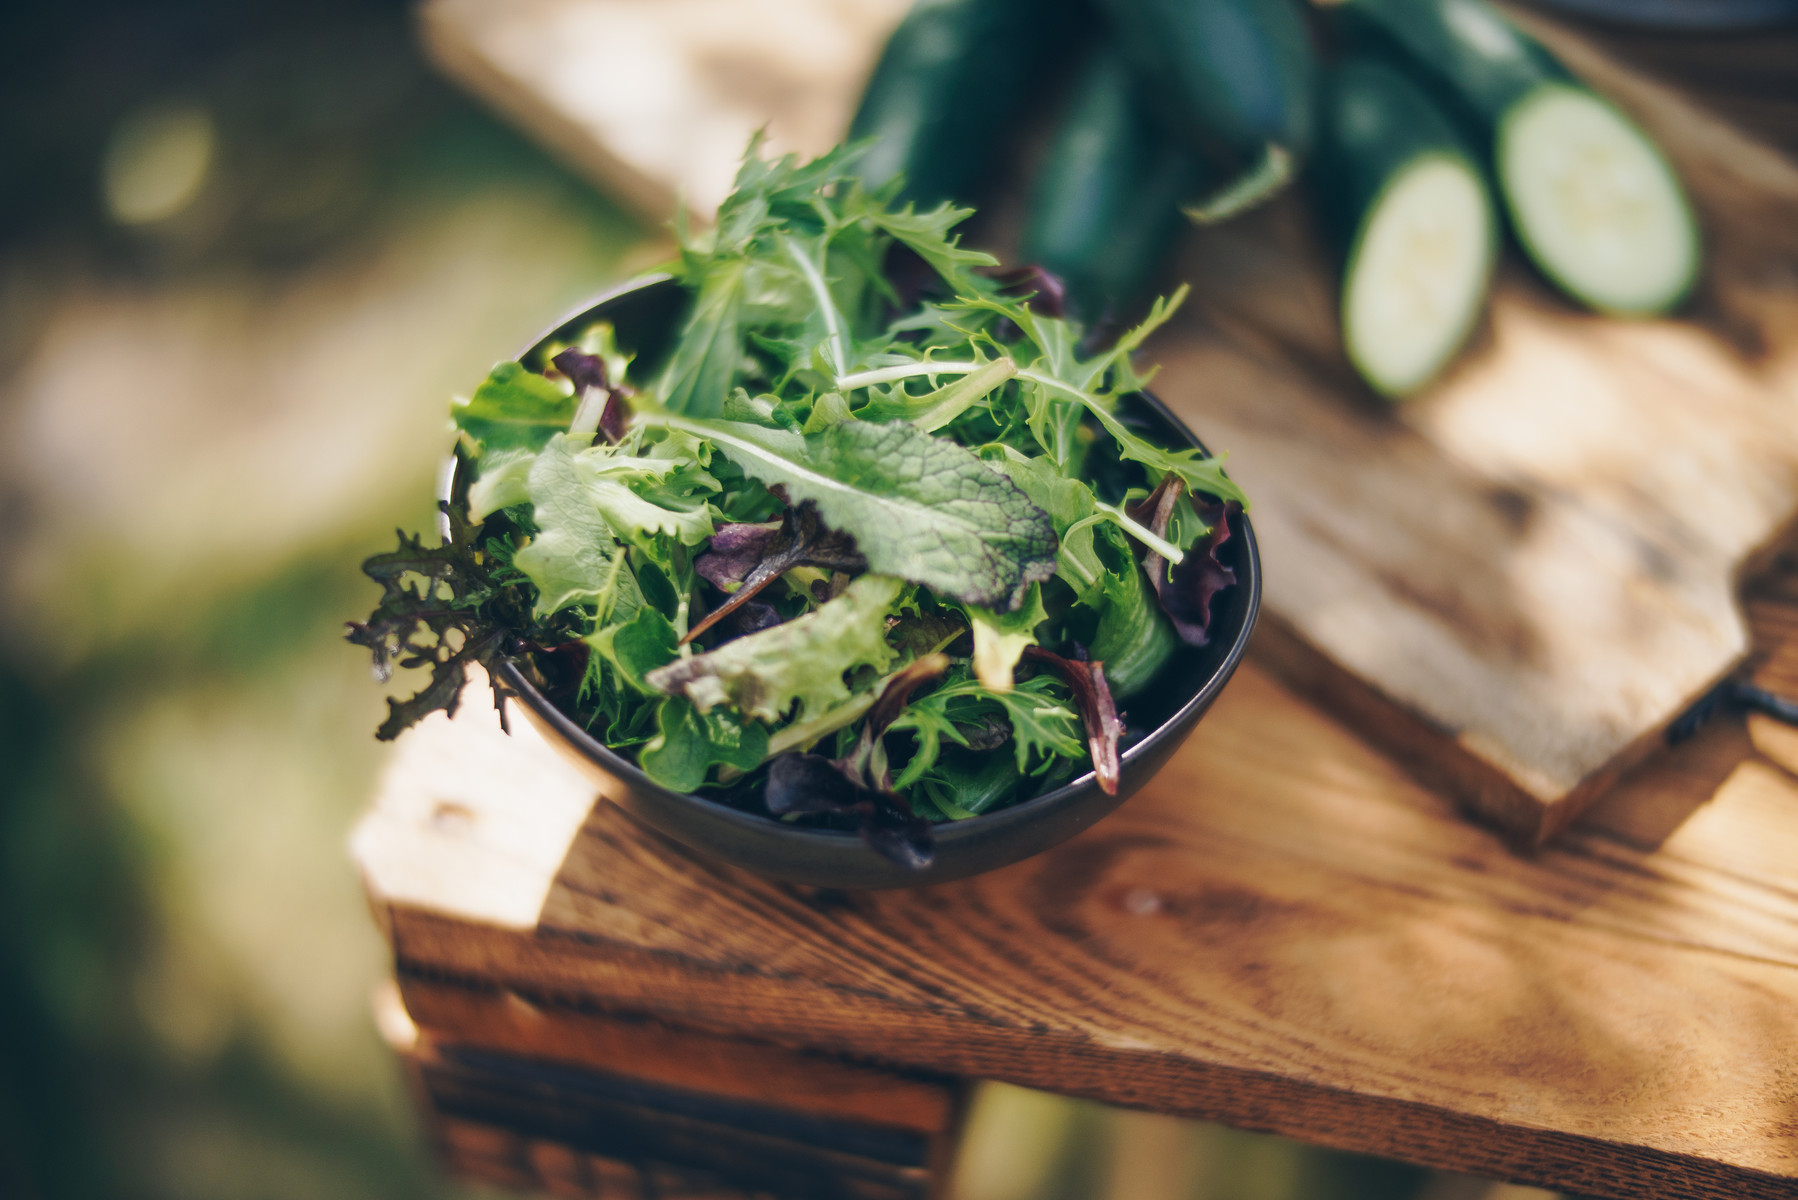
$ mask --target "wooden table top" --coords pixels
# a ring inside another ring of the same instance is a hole
[[[1308,1141],[1599,1196],[1798,1197],[1798,782],[1755,749],[1739,717],[1723,717],[1624,786],[1568,837],[1532,859],[1517,857],[1336,723],[1248,665],[1162,776],[1113,816],[1060,849],[983,877],[911,892],[828,894],[776,884],[700,859],[606,803],[521,720],[508,740],[482,698],[405,736],[354,847],[405,990],[458,981],[511,992],[537,1008],[619,1014],[923,1073],[1000,1080],[1290,1135]],[[1798,586],[1790,574],[1750,608],[1764,642],[1798,631]],[[1773,647],[1764,671],[1788,670],[1794,653]]]

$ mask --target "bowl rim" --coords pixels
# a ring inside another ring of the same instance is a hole
[[[542,694],[509,657],[496,664],[496,673],[508,691],[573,749],[607,775],[666,804],[687,809],[702,819],[729,824],[762,836],[780,836],[795,843],[856,853],[867,846],[858,832],[793,825],[695,794],[674,791],[653,781],[636,764],[605,745]],[[1240,630],[1203,682],[1151,732],[1120,754],[1120,774],[1136,760],[1151,756],[1169,739],[1181,739],[1227,684],[1242,661],[1260,613],[1262,582],[1257,540],[1247,512],[1239,512],[1234,538],[1241,540],[1246,609]],[[995,811],[960,820],[933,823],[933,836],[939,845],[982,838],[1009,825],[1028,823],[1036,814],[1059,807],[1093,788],[1096,774],[1090,769],[1048,792]],[[517,357],[521,361],[574,323],[603,319],[601,310],[631,294],[674,281],[665,271],[635,276],[574,309],[525,346]],[[1206,449],[1195,433],[1150,390],[1136,393],[1147,406],[1201,450]],[[450,503],[459,461],[452,450],[439,477],[438,500]],[[440,533],[447,542],[451,537],[447,515],[440,514]]]

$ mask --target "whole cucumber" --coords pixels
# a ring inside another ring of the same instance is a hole
[[[944,200],[969,203],[995,169],[1007,160],[1003,147],[1010,125],[1040,87],[1078,14],[1078,0],[918,0],[887,43],[865,89],[849,131],[850,139],[875,138],[858,171],[874,187],[903,175],[902,196],[927,206]]]
[[[1304,157],[1312,143],[1316,60],[1308,28],[1294,0],[1103,0],[1103,5],[1129,62],[1137,69],[1169,133],[1193,151],[1209,157],[1233,173],[1252,167],[1274,149],[1294,162]]]
[[[1473,119],[1474,128],[1487,136],[1511,106],[1544,81],[1573,82],[1572,77],[1553,55],[1483,0],[1344,0],[1329,11],[1362,49],[1394,49],[1409,68],[1460,103]]]
[[[1063,279],[1072,311],[1090,323],[1122,312],[1140,299],[1184,227],[1179,206],[1202,186],[1207,173],[1196,155],[1169,139],[1147,115],[1128,67],[1114,49],[1106,45],[1084,67],[1031,186],[1020,248],[1022,260],[1043,266]]]

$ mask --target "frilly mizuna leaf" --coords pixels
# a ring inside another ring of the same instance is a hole
[[[882,575],[864,575],[850,584],[843,594],[811,612],[776,626],[730,641],[707,653],[679,660],[649,673],[647,682],[662,693],[684,695],[703,713],[723,703],[742,715],[773,724],[798,700],[802,714],[816,714],[850,697],[843,674],[865,663],[883,671],[895,655],[885,639],[887,613],[903,586],[898,579]]]
[[[1006,610],[1017,607],[1029,585],[1054,574],[1056,541],[1053,523],[1007,477],[958,444],[922,432],[902,422],[876,424],[848,419],[810,436],[751,425],[659,414],[642,419],[707,438],[746,474],[785,491],[791,503],[813,502],[826,526],[850,535],[873,571],[919,583],[956,600]]]

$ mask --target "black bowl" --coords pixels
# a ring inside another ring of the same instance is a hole
[[[1090,772],[1051,792],[990,814],[934,826],[935,856],[929,867],[915,870],[899,865],[868,846],[857,833],[795,826],[696,795],[678,793],[657,785],[628,759],[603,745],[546,698],[514,664],[503,664],[497,671],[544,737],[598,785],[601,793],[659,831],[703,853],[763,875],[809,885],[849,889],[913,886],[963,877],[1013,863],[1054,846],[1098,821],[1138,790],[1164,765],[1218,696],[1242,658],[1260,606],[1261,576],[1254,534],[1247,517],[1240,517],[1221,555],[1236,572],[1237,582],[1214,601],[1211,644],[1201,648],[1182,647],[1149,687],[1129,700],[1126,725],[1153,730],[1123,751],[1118,792],[1107,795]],[[519,357],[529,367],[541,370],[543,351],[550,342],[573,340],[595,320],[611,321],[620,346],[652,368],[668,346],[681,314],[683,295],[667,276],[641,279],[607,294],[550,330]],[[1120,418],[1160,445],[1203,447],[1196,437],[1155,398],[1145,393],[1120,406]],[[453,472],[446,474],[446,496],[453,486]]]

